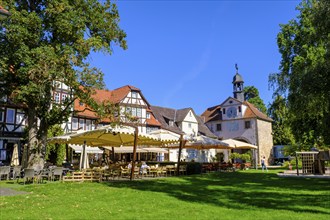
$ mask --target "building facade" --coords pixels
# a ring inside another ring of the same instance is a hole
[[[216,137],[205,125],[200,117],[196,114],[192,108],[176,109],[169,108],[156,106],[151,106],[151,110],[153,111],[156,118],[161,124],[162,128],[179,134],[183,134],[187,137],[191,137],[192,138],[198,135],[204,135],[210,137]],[[211,162],[216,155],[216,151],[211,149],[212,150],[203,150],[187,149],[183,149],[181,156],[182,160],[189,161],[207,162]],[[173,149],[169,151],[169,161],[178,161],[179,150],[177,149]]]
[[[230,138],[246,142],[258,146],[257,150],[253,156],[259,164],[260,162],[260,157],[265,156],[268,163],[271,163],[273,159],[272,152],[273,143],[272,130],[272,120],[266,115],[259,110],[252,104],[244,100],[244,82],[242,77],[240,74],[236,73],[233,79],[233,93],[234,97],[228,97],[225,101],[218,105],[207,108],[203,114],[201,115],[207,127],[220,139],[228,139]],[[227,150],[223,150],[225,160],[229,160],[229,155]]]

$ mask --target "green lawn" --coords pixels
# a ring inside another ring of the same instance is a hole
[[[150,180],[102,183],[70,183],[48,182],[43,184],[25,185],[2,181],[0,186],[30,192],[29,194],[0,197],[0,220],[11,219],[255,219],[329,219],[330,213],[330,179],[279,178],[274,171],[264,172],[252,170],[242,172],[228,173],[216,173],[181,177],[179,178],[173,177]]]

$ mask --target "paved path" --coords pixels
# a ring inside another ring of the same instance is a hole
[[[23,194],[27,194],[29,192],[18,191],[8,188],[0,187],[0,196],[11,196]]]

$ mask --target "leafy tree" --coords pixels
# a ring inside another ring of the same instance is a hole
[[[96,0],[48,0],[43,1],[7,0],[0,2],[2,6],[6,7],[11,12],[11,16],[0,22],[1,29],[0,34],[0,78],[2,82],[0,92],[0,97],[8,95],[14,103],[23,104],[28,120],[28,143],[33,152],[29,160],[30,166],[43,163],[48,129],[53,125],[67,121],[73,112],[72,105],[77,98],[92,109],[98,110],[101,116],[105,117],[107,113],[113,113],[112,109],[107,111],[104,106],[110,107],[108,103],[102,106],[91,98],[95,88],[104,88],[103,75],[98,69],[90,67],[87,58],[91,51],[100,52],[111,54],[113,50],[113,45],[118,45],[126,50],[125,32],[119,28],[119,15],[116,5],[108,0],[100,2]],[[54,102],[54,92],[56,88],[56,82],[62,82],[70,88],[71,92],[67,98],[60,103]]]
[[[275,145],[291,145],[295,143],[294,137],[291,130],[290,123],[290,118],[286,101],[282,96],[277,96],[273,102],[269,107],[268,110],[268,114],[273,120],[272,128],[273,132],[273,140]]]
[[[262,99],[260,98],[258,89],[256,87],[252,86],[246,86],[243,91],[244,91],[244,96],[245,100],[251,103],[261,111],[261,112],[266,113],[267,111],[267,109]]]
[[[280,65],[280,73],[275,73],[270,75],[270,82],[274,89],[274,95],[280,94],[285,95],[287,99],[292,131],[299,145],[304,145],[305,149],[317,145],[321,147],[325,145],[330,145],[330,135],[329,131],[330,123],[330,92],[329,88],[330,84],[330,50],[329,46],[330,38],[330,1],[324,0],[304,0],[297,8],[300,12],[296,19],[291,20],[288,24],[281,25],[281,30],[277,38],[278,45],[282,58]]]

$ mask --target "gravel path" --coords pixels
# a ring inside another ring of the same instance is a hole
[[[29,192],[18,191],[8,188],[0,187],[0,196],[11,196],[23,194],[27,194]]]

